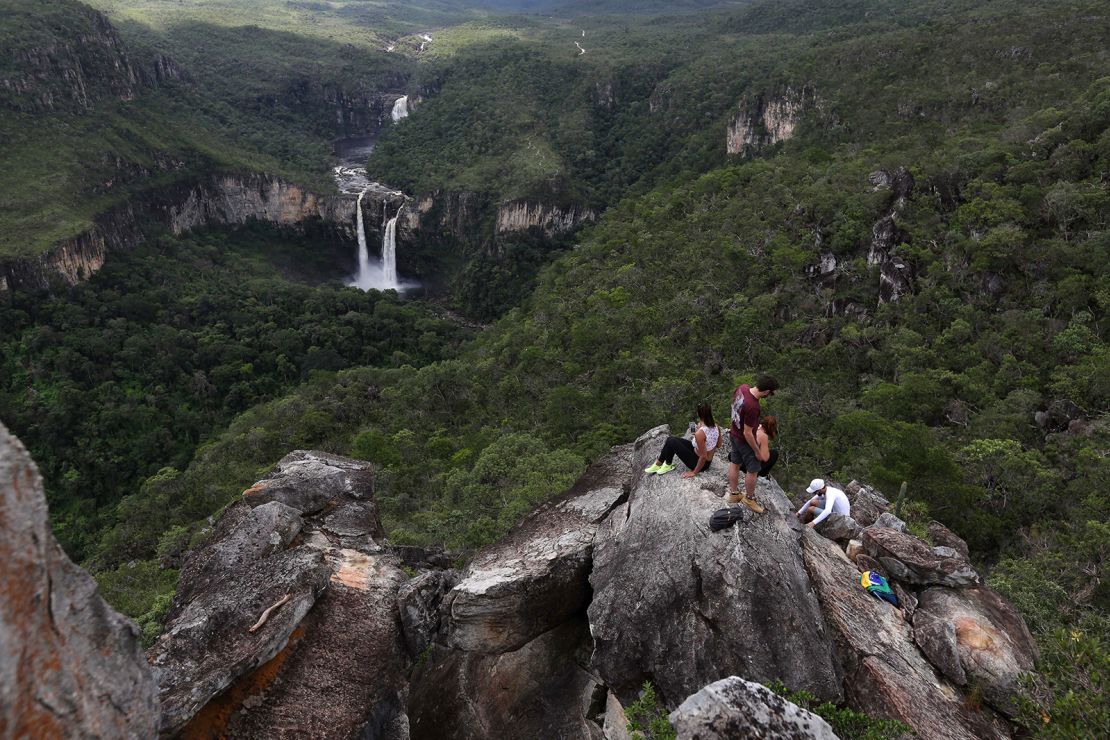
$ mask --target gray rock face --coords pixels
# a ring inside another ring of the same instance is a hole
[[[892,606],[873,597],[860,587],[858,570],[834,543],[808,531],[803,540],[805,563],[820,600],[825,619],[831,630],[845,673],[844,685],[847,702],[852,707],[870,714],[897,719],[911,726],[921,737],[969,740],[1008,737],[1007,727],[989,712],[970,710],[960,693],[940,677],[917,648],[910,629]]]
[[[40,475],[22,444],[0,423],[0,738],[47,737],[95,737],[150,738],[158,732],[157,686],[140,650],[137,627],[129,620],[114,611],[98,596],[96,583],[88,573],[71,562],[54,539],[47,520],[47,508]]]
[[[161,731],[173,733],[180,729],[210,700],[232,684],[236,678],[259,667],[276,656],[286,645],[292,633],[327,586],[330,571],[321,553],[301,548],[240,565],[235,571],[224,573],[217,583],[195,584],[186,590],[190,597],[187,602],[175,597],[165,632],[147,654],[156,671],[161,689],[162,718]],[[264,611],[288,593],[290,601],[272,613],[265,625],[253,634],[248,631]]]
[[[444,597],[457,584],[461,574],[453,569],[446,571],[428,571],[402,584],[399,589],[397,599],[403,631],[407,647],[411,656],[416,657],[422,654],[434,642],[444,643],[447,639],[444,630],[445,626],[441,617],[441,607]]]
[[[924,591],[913,621],[915,640],[929,660],[949,679],[960,685],[972,683],[978,686],[987,702],[1008,715],[1015,716],[1020,675],[1033,671],[1037,655],[1037,648],[1026,626],[1012,605],[986,586],[973,589],[930,588]]]
[[[867,553],[878,560],[884,566],[886,574],[891,578],[907,583],[919,585],[942,585],[954,587],[970,587],[978,584],[980,579],[968,560],[950,548],[932,548],[912,535],[891,529],[872,526],[864,530],[863,541]]]
[[[202,727],[207,716],[218,716],[231,709],[222,736],[237,738],[371,737],[386,740],[407,740],[408,720],[406,712],[409,659],[404,650],[399,619],[395,608],[397,589],[406,576],[386,558],[347,549],[326,552],[332,573],[327,590],[298,626],[289,645],[270,666],[237,681],[231,693],[251,693],[247,698],[224,697],[205,709],[197,719]]]
[[[284,550],[301,531],[303,521],[298,511],[276,501],[252,509],[241,501],[232,505],[224,512],[211,535],[204,544],[190,552],[181,570],[180,582],[175,601],[179,604],[189,603],[196,588],[205,589],[228,573],[234,573],[241,566],[257,561]]]
[[[607,692],[588,667],[591,639],[584,613],[590,594],[588,576],[598,524],[626,494],[630,472],[631,446],[618,447],[592,465],[571,489],[533,513],[503,541],[482,549],[462,575],[425,573],[403,588],[398,600],[411,650],[423,645],[426,659],[413,675],[409,711],[413,738],[551,737],[556,738],[600,737]],[[433,613],[440,590],[454,579],[459,580],[441,600],[438,617]]]
[[[543,506],[503,540],[479,551],[444,601],[450,620],[449,643],[454,647],[469,651],[500,653],[514,650],[584,609],[590,597],[589,576],[598,524],[626,493],[628,449],[608,455],[564,495]]]
[[[890,529],[899,532],[906,532],[907,526],[906,522],[889,512],[884,512],[877,518],[872,527]]]
[[[881,514],[887,511],[891,504],[883,495],[872,488],[853,479],[845,488],[845,492],[850,501],[852,516],[863,527],[869,526],[875,522]]]
[[[827,538],[843,544],[861,537],[863,529],[853,517],[833,513],[814,528],[818,533]]]
[[[608,518],[598,534],[590,580],[595,592],[588,611],[594,642],[593,666],[623,703],[633,702],[644,681],[651,680],[664,703],[671,708],[708,683],[735,674],[762,681],[781,680],[793,689],[804,689],[824,699],[841,697],[841,678],[829,638],[799,552],[800,527],[785,496],[775,482],[760,478],[757,495],[767,512],[715,534],[708,529],[709,515],[724,504],[713,492],[723,490],[727,465],[718,459],[711,470],[692,479],[682,479],[677,472],[663,476],[645,475],[636,478],[630,499]],[[655,458],[669,431],[666,426],[653,429],[636,441],[633,471],[638,471]]]
[[[316,514],[330,503],[345,499],[361,500],[374,509],[369,534],[381,537],[382,532],[373,500],[374,474],[372,466],[368,463],[322,452],[298,450],[287,455],[279,462],[276,469],[243,493],[243,500],[254,507],[273,501],[279,501],[304,514]]]
[[[837,740],[837,736],[824,719],[790,702],[761,685],[733,676],[712,683],[686,699],[669,717],[681,740],[735,740],[742,738],[765,740]]]
[[[494,738],[589,738],[599,736],[600,730],[591,718],[604,712],[607,691],[583,665],[588,661],[590,640],[588,626],[580,615],[533,639],[517,650],[498,654],[464,651],[437,647],[424,667],[418,668],[413,677],[409,713],[412,739],[483,740]]]
[[[965,558],[969,558],[969,549],[967,543],[961,538],[939,522],[935,521],[931,521],[927,526],[929,536],[933,542],[940,546],[950,547]]]

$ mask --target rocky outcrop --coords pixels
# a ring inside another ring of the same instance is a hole
[[[844,689],[849,705],[867,713],[900,720],[911,726],[921,737],[970,740],[1009,737],[1007,726],[988,711],[973,711],[958,690],[938,675],[916,646],[911,629],[894,607],[869,595],[859,584],[859,571],[836,544],[813,532],[807,532],[802,542],[806,568],[818,595],[825,621],[829,625],[844,672]]]
[[[840,671],[800,554],[801,527],[780,488],[769,479],[760,479],[757,495],[767,510],[719,533],[708,530],[710,513],[721,507],[727,466],[721,453],[711,470],[687,481],[677,476],[634,475],[631,497],[608,518],[598,534],[590,582],[595,592],[588,611],[594,642],[593,667],[622,702],[632,702],[645,681],[652,681],[663,702],[670,708],[710,682],[733,674],[764,682],[779,680],[794,689],[804,689],[825,700],[841,698]],[[668,433],[668,427],[657,427],[636,440],[633,470],[637,472],[655,458]]]
[[[187,183],[148,193],[98,216],[93,227],[86,232],[62,243],[51,251],[32,257],[0,259],[0,289],[46,289],[54,279],[71,285],[86,280],[103,266],[109,253],[135,247],[146,239],[139,223],[151,222],[168,227],[177,235],[191,229],[214,225],[237,225],[258,219],[296,228],[311,220],[319,220],[331,225],[346,236],[354,239],[355,201],[354,196],[319,196],[299,186],[269,175],[249,174],[245,175],[220,175],[201,182]]]
[[[104,603],[91,576],[66,558],[50,530],[42,479],[23,445],[0,423],[0,738],[49,737],[97,737],[148,738],[156,734],[158,723],[157,686],[141,653],[137,627]]]
[[[550,236],[570,231],[582,222],[597,220],[597,213],[591,209],[578,205],[573,205],[563,208],[547,204],[524,201],[515,201],[499,205],[496,220],[496,232],[500,234],[523,231],[533,228],[541,229]]]
[[[968,560],[954,549],[941,546],[933,547],[908,533],[876,525],[863,530],[863,544],[868,554],[875,558],[883,565],[885,573],[896,580],[915,585],[941,585],[959,588],[977,585],[980,579]]]
[[[987,586],[971,589],[928,588],[922,594],[913,618],[914,639],[928,658],[948,679],[961,686],[975,685],[990,705],[1011,716],[1016,716],[1020,677],[1033,671],[1038,655],[1037,648],[1026,626],[1012,605]]]
[[[402,592],[401,605],[409,645],[429,643],[427,663],[413,674],[410,716],[413,737],[588,737],[605,711],[606,689],[588,667],[591,641],[585,610],[590,598],[589,575],[598,523],[627,495],[631,449],[623,445],[594,463],[572,488],[529,516],[505,539],[480,551],[447,594],[439,597],[440,586],[453,576],[419,576],[420,584]],[[428,608],[439,600],[439,610]]]
[[[730,121],[726,137],[726,149],[728,154],[747,154],[792,138],[800,118],[806,107],[813,104],[814,92],[810,87],[795,88],[787,87],[781,94],[760,96],[754,100],[741,103],[739,112]]]
[[[876,190],[890,190],[891,202],[888,212],[873,225],[872,238],[867,257],[868,264],[879,269],[879,302],[894,302],[910,291],[914,274],[912,267],[895,253],[895,248],[909,238],[897,225],[897,218],[914,192],[915,182],[911,174],[904,167],[892,171],[882,170],[871,173],[869,179]]]
[[[677,732],[679,740],[735,740],[739,738],[748,738],[764,740],[838,740],[836,735],[824,719],[794,704],[759,684],[733,676],[712,683],[686,699],[668,718]]]
[[[158,671],[163,699],[162,731],[190,736],[295,737],[309,736],[407,738],[406,675],[409,665],[396,606],[398,589],[407,577],[380,545],[382,530],[373,496],[374,474],[370,464],[321,452],[295,450],[280,461],[276,469],[245,492],[242,501],[225,510],[206,543],[188,554],[164,634],[149,654]],[[260,615],[276,603],[264,624],[250,631]]]
[[[862,526],[866,527],[872,524],[885,512],[889,509],[891,504],[882,494],[871,487],[853,480],[844,489],[850,503],[852,517]]]

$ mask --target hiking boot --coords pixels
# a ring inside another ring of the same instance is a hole
[[[644,469],[644,473],[650,474],[658,472],[661,464],[657,461],[652,463],[652,465]]]
[[[658,475],[662,475],[672,471],[677,467],[673,464],[665,464],[659,466],[655,472]]]
[[[745,495],[742,495],[739,499],[739,501],[750,508],[754,513],[760,514],[764,512],[765,508],[754,498],[749,498]]]
[[[731,493],[725,493],[725,499],[726,503],[731,504],[737,504],[742,502],[743,496],[737,492],[733,492]]]

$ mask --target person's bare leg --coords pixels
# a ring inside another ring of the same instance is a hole
[[[757,474],[756,472],[748,472],[745,476],[745,489],[747,497],[754,499],[755,497]]]
[[[739,466],[735,463],[730,463],[728,471],[728,485],[729,487],[728,494],[734,494],[738,491],[739,477]]]

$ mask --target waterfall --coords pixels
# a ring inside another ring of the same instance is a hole
[[[397,222],[404,204],[402,204],[395,215],[386,222],[383,230],[382,259],[384,279],[387,288],[399,289],[396,266],[396,236]]]
[[[397,222],[405,203],[399,207],[397,212],[392,218],[388,218],[388,203],[383,203],[383,233],[380,264],[370,257],[365,233],[364,218],[361,205],[364,195],[372,188],[368,188],[359,194],[356,210],[356,215],[358,246],[358,272],[350,284],[363,290],[403,290],[396,268],[396,242]]]
[[[391,120],[395,123],[407,117],[409,113],[408,106],[408,95],[399,97],[395,102],[391,112]]]
[[[366,191],[359,193],[356,209],[357,234],[358,246],[358,273],[354,284],[365,290],[369,288],[372,281],[368,250],[364,226],[364,219],[361,204]]]

